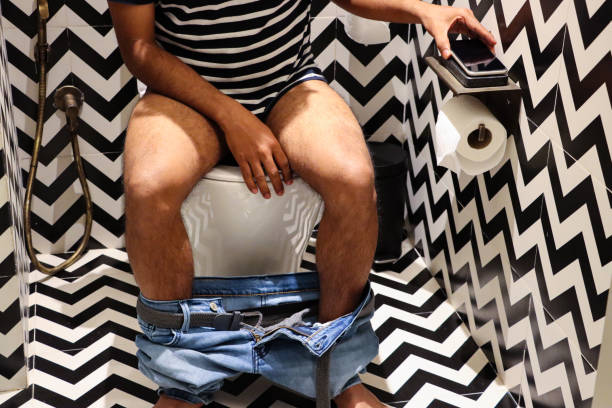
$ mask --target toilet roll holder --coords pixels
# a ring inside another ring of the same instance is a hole
[[[520,135],[519,117],[522,92],[521,88],[509,78],[507,84],[502,86],[497,86],[473,88],[468,88],[462,85],[447,68],[442,65],[439,56],[427,56],[424,60],[449,89],[453,92],[454,96],[464,94],[469,94],[479,99],[491,112],[508,131],[508,133],[515,135]],[[468,143],[473,147],[482,148],[490,143],[491,135],[487,128],[482,123],[477,130],[468,136]],[[487,131],[489,136],[487,141]]]
[[[469,134],[467,140],[469,146],[475,149],[480,149],[484,148],[489,145],[492,140],[492,135],[489,129],[482,123],[480,123],[477,129]]]

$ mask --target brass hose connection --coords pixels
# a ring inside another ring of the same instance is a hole
[[[76,87],[68,85],[62,87],[57,90],[54,96],[54,107],[65,112],[70,132],[76,132],[78,127],[78,115],[83,103],[83,93]]]

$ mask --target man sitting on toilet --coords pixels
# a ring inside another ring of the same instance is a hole
[[[276,194],[283,195],[283,184],[291,184],[293,170],[322,196],[325,208],[317,236],[316,257],[319,284],[318,323],[328,323],[353,312],[363,297],[376,246],[378,230],[373,168],[360,125],[343,99],[328,84],[313,60],[309,39],[309,0],[108,0],[121,54],[130,72],[147,86],[147,92],[134,108],[128,125],[124,156],[124,178],[126,205],[126,246],[134,275],[143,297],[168,310],[171,304],[180,312],[191,304],[194,271],[190,244],[179,214],[182,202],[202,176],[229,154],[235,159],[250,190],[270,200],[267,174]],[[491,48],[496,43],[492,35],[481,25],[470,10],[430,4],[416,0],[334,0],[349,12],[366,18],[399,23],[420,23],[432,34],[444,59],[450,56],[448,32],[478,37]],[[214,388],[196,387],[167,376],[157,407],[196,407],[211,401],[207,396]],[[332,396],[339,408],[385,406],[358,381]],[[177,376],[185,372],[175,337],[159,341],[160,353],[145,358],[157,360],[159,369],[172,366]],[[346,362],[331,359],[332,371]],[[156,334],[149,332],[151,342]]]

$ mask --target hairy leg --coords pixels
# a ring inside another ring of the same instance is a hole
[[[195,185],[218,161],[226,148],[221,134],[217,127],[196,111],[177,101],[158,94],[148,93],[138,103],[132,113],[128,127],[124,153],[124,179],[126,206],[126,248],[136,281],[145,297],[158,300],[178,299],[191,297],[191,289],[193,277],[193,264],[191,248],[180,214],[180,206]]]
[[[128,127],[124,153],[124,179],[126,206],[126,248],[135,279],[145,297],[156,300],[172,300],[191,297],[194,270],[191,247],[180,213],[181,205],[196,183],[228,152],[223,136],[216,126],[194,110],[176,101],[158,94],[148,93],[138,103],[132,113]],[[162,394],[155,408],[192,408],[202,406],[170,398]]]
[[[317,237],[316,262],[320,280],[319,322],[329,321],[354,310],[367,280],[376,247],[378,228],[374,183],[373,166],[360,126],[344,100],[324,82],[313,80],[298,85],[284,95],[273,108],[267,120],[268,125],[277,137],[288,158],[291,168],[322,196],[325,206]],[[342,393],[334,399],[340,408],[379,408],[385,406],[362,384],[357,384]]]
[[[322,322],[336,318],[353,310],[356,306],[368,276],[376,247],[377,233],[376,193],[374,187],[373,167],[360,126],[344,100],[323,81],[312,80],[298,85],[285,94],[272,109],[267,121],[288,157],[291,168],[320,194],[324,200],[325,208],[317,236],[316,259],[320,280],[321,295],[318,319]]]

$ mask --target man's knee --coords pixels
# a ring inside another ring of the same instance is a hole
[[[326,207],[331,207],[339,210],[353,213],[357,210],[367,212],[371,212],[376,206],[376,192],[374,182],[374,171],[371,163],[365,162],[356,163],[347,161],[345,165],[340,168],[335,177],[326,180],[322,195],[325,202]]]
[[[203,175],[216,165],[222,154],[222,148],[215,125],[203,116],[180,103],[164,96],[154,93],[146,93],[134,107],[128,126],[124,154],[124,192],[127,200],[132,202],[161,203],[175,207],[180,205]]]
[[[186,182],[170,175],[162,176],[164,170],[160,169],[156,171],[152,166],[146,166],[149,168],[143,168],[124,178],[124,192],[126,199],[126,205],[149,206],[157,208],[159,210],[175,210],[179,208],[185,197],[188,193],[188,188]]]

